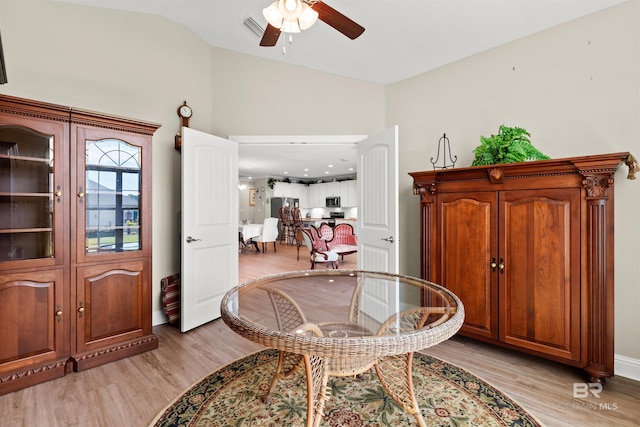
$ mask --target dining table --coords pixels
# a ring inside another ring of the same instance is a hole
[[[239,224],[238,230],[242,233],[244,240],[246,241],[255,237],[262,235],[263,224],[246,223],[248,224]]]
[[[294,386],[306,386],[307,402],[307,427],[318,427],[323,416],[326,400],[332,394],[327,385],[329,376],[354,376],[374,368],[385,391],[422,426],[426,426],[415,396],[412,373],[413,353],[435,345],[448,339],[460,329],[464,320],[464,306],[457,296],[442,286],[410,276],[380,272],[356,270],[332,270],[326,269],[289,272],[255,278],[229,290],[221,301],[221,318],[232,330],[246,339],[279,351],[278,361],[263,400],[264,404],[269,404],[272,392],[277,388],[279,383],[300,369],[304,370],[305,381]]]

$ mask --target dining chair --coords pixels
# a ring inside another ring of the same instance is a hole
[[[292,244],[295,237],[295,233],[294,229],[292,213],[291,208],[285,206],[279,209],[279,217],[281,222],[282,230],[280,242],[284,242],[288,244]]]
[[[332,251],[328,250],[325,243],[315,231],[313,228],[305,229],[300,228],[305,244],[310,252],[311,270],[315,269],[316,264],[322,264],[329,265],[334,269],[338,269],[338,254]]]
[[[328,223],[324,222],[322,222],[318,228],[318,233],[323,240],[326,241],[330,241],[333,239],[334,233],[333,229]]]
[[[274,252],[276,251],[276,245],[275,243],[278,237],[278,218],[265,218],[262,229],[262,235],[253,238],[253,242],[262,243],[262,253],[266,252],[266,247],[265,243],[273,242]]]

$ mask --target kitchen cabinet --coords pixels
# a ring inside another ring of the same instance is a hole
[[[15,97],[0,95],[0,343],[0,394],[59,377],[73,370],[81,370],[157,347],[158,343],[151,329],[151,137],[159,125]]]
[[[613,247],[613,175],[622,161],[630,161],[629,153],[610,154],[554,160],[411,173],[416,193],[420,195],[421,277],[451,289],[465,304],[466,321],[460,334],[585,369],[591,381],[601,381],[614,375],[613,362]]]
[[[309,199],[309,206],[306,207],[315,208],[325,207],[325,188],[320,184],[312,184],[308,187]]]
[[[341,203],[342,207],[358,207],[357,180],[348,180],[346,181],[339,181],[339,194],[341,198]]]
[[[290,185],[289,183],[281,182],[275,182],[274,184],[273,193],[273,197],[293,197],[290,193]]]

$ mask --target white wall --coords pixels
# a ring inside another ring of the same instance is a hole
[[[480,144],[480,136],[496,133],[500,124],[524,127],[531,132],[534,145],[553,158],[628,151],[640,156],[640,3],[635,0],[460,61],[430,72],[386,87],[387,125],[400,124],[400,221],[402,243],[400,270],[407,274],[419,275],[419,199],[412,195],[412,181],[407,172],[433,169],[428,159],[436,157],[438,140],[445,132],[450,139],[453,154],[458,156],[457,167],[469,166],[473,158],[472,150]],[[638,283],[640,228],[638,219],[640,210],[640,180],[626,180],[627,166],[621,166],[615,176],[615,352],[640,360],[640,340],[635,325],[640,325],[640,287]]]

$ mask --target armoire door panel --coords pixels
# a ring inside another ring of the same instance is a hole
[[[22,377],[33,375],[49,369],[60,371],[56,376],[62,376],[68,352],[65,337],[69,322],[68,317],[69,313],[64,300],[63,283],[63,269],[36,272],[3,274],[0,279],[0,379],[8,372],[15,372],[17,382]],[[6,386],[12,386],[10,380],[0,382],[0,392]]]
[[[145,305],[143,298],[146,286],[145,269],[146,261],[134,261],[126,263],[103,264],[78,268],[77,282],[77,335],[76,340],[77,352],[81,352],[95,348],[106,346],[112,341],[118,341],[142,336],[145,325],[142,309]]]
[[[500,275],[501,310],[500,315],[500,339],[505,342],[573,360],[579,359],[580,349],[580,282],[579,253],[580,225],[578,220],[571,218],[579,218],[580,196],[579,188],[556,190],[516,191],[501,193],[500,222],[501,226],[500,255],[505,261],[504,273]]]
[[[492,192],[449,195],[445,194],[438,196],[439,240],[441,244],[437,255],[440,275],[437,281],[460,297],[465,307],[465,323],[461,331],[492,338],[497,338],[498,334],[497,302],[496,285],[491,265],[496,253],[496,193]]]

